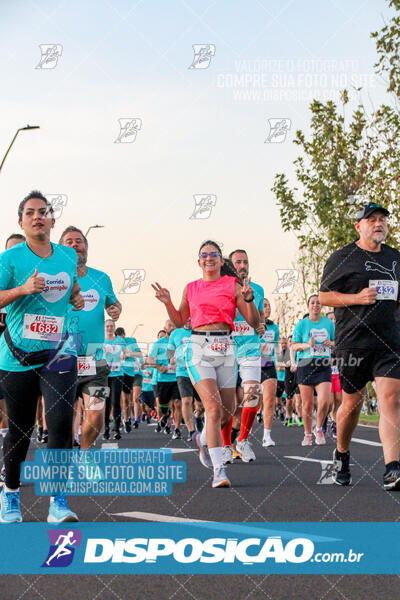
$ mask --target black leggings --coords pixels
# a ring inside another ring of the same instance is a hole
[[[11,489],[17,489],[20,484],[20,465],[26,458],[35,422],[37,405],[39,396],[43,394],[48,435],[47,449],[72,449],[72,441],[73,406],[76,393],[77,374],[76,359],[71,358],[71,366],[69,371],[65,372],[46,370],[45,367],[20,372],[0,371],[0,382],[5,396],[9,425],[9,429],[3,443],[4,460],[6,471],[6,486]]]
[[[105,429],[109,429],[110,416],[111,406],[113,410],[113,416],[114,422],[113,431],[119,431],[121,424],[121,394],[123,382],[123,378],[118,376],[114,377],[108,377],[108,385],[110,389],[110,394],[106,400],[105,413]]]

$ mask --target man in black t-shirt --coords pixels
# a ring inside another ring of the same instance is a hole
[[[335,337],[335,348],[343,397],[343,401],[337,413],[337,447],[334,452],[334,482],[341,485],[349,485],[351,481],[349,465],[350,459],[349,448],[353,432],[357,424],[363,400],[363,391],[368,381],[375,381],[380,410],[379,432],[382,443],[386,469],[384,476],[384,489],[389,490],[400,490],[400,337],[399,291],[400,267],[400,251],[383,243],[388,233],[387,221],[388,211],[374,202],[363,206],[357,214],[355,226],[360,238],[333,253],[324,267],[320,292],[321,304],[334,307],[336,320]]]

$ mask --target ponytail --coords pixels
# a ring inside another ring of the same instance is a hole
[[[224,262],[224,263],[221,268],[221,276],[222,276],[226,275],[235,277],[238,283],[242,286],[243,286],[243,284],[242,280],[239,276],[232,262],[229,258],[223,258]]]

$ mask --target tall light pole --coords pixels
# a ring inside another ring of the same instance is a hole
[[[0,165],[0,173],[2,168],[8,154],[17,136],[20,131],[36,129],[40,128],[40,126],[32,126],[28,125],[26,126],[18,129],[15,134],[8,148]]]
[[[91,229],[98,228],[102,228],[105,226],[101,225],[92,225],[94,226],[90,226],[87,231],[85,235],[85,237],[87,237],[89,232],[90,232]]]
[[[132,338],[134,335],[134,334],[139,327],[145,325],[143,324],[140,324],[136,325],[131,335]]]

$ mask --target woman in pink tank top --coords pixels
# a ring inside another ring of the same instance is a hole
[[[257,328],[260,324],[260,315],[254,303],[254,295],[249,280],[242,283],[229,260],[223,259],[220,247],[214,242],[209,240],[202,244],[199,251],[198,264],[203,272],[202,278],[187,284],[184,289],[179,309],[175,308],[168,290],[157,283],[152,285],[158,299],[165,304],[169,317],[177,327],[182,327],[190,315],[192,327],[192,337],[186,348],[186,364],[190,378],[203,403],[206,415],[206,426],[202,433],[195,436],[195,440],[200,452],[200,460],[205,467],[214,468],[213,487],[230,487],[230,482],[226,475],[222,459],[222,441],[221,430],[235,410],[235,396],[237,368],[233,339],[231,333],[237,308],[252,328]]]

